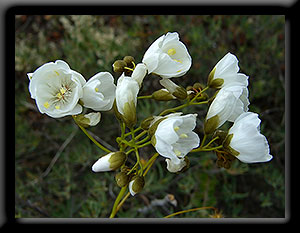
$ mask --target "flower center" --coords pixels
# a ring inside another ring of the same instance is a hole
[[[172,48],[168,50],[167,53],[170,57],[171,56],[175,54],[176,54],[176,49]]]

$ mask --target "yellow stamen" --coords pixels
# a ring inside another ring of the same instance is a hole
[[[177,132],[180,128],[177,126],[173,128],[175,129],[174,130]]]
[[[176,50],[173,48],[172,48],[168,50],[167,53],[169,56],[176,54]]]
[[[63,86],[60,90],[60,93],[63,95],[66,91],[66,90]]]
[[[96,86],[95,91],[98,92],[99,92],[99,90]]]
[[[181,152],[179,150],[175,149],[174,152],[176,156],[180,156],[181,154]]]
[[[56,95],[56,97],[60,99],[61,97],[62,99],[62,96],[60,92],[59,91]]]
[[[177,62],[182,63],[182,61],[181,60],[173,59],[173,60]]]
[[[60,109],[60,105],[56,105],[55,107],[56,109]]]
[[[188,135],[183,133],[180,135],[180,138],[188,138]]]
[[[181,72],[183,70],[181,69],[176,72]]]
[[[59,73],[57,71],[53,71],[58,75],[59,77]]]
[[[45,108],[49,108],[50,104],[47,102],[45,102],[44,105]]]

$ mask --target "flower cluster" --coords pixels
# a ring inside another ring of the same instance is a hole
[[[251,163],[271,161],[272,157],[266,137],[260,133],[260,121],[258,114],[249,112],[248,87],[248,76],[240,72],[237,56],[227,53],[215,66],[209,74],[206,85],[198,82],[186,88],[176,84],[170,79],[181,77],[188,72],[192,64],[192,59],[184,43],[180,41],[178,32],[168,33],[160,37],[152,43],[145,53],[141,62],[137,64],[132,56],[126,56],[121,60],[115,61],[112,66],[113,70],[118,77],[116,84],[113,75],[108,72],[99,72],[87,80],[77,71],[72,70],[66,62],[59,60],[44,64],[32,73],[28,73],[31,98],[35,99],[39,111],[55,118],[71,115],[83,131],[94,143],[108,153],[96,161],[92,168],[93,172],[120,171],[115,175],[116,183],[123,189],[128,188],[130,193],[134,195],[142,190],[145,184],[145,176],[158,155],[165,158],[167,171],[174,173],[184,172],[189,166],[189,160],[186,154],[207,151],[212,151],[216,153],[218,166],[229,169],[233,160],[237,159],[242,162]],[[112,110],[120,123],[121,135],[116,140],[120,149],[114,152],[109,150],[95,140],[84,128],[97,125],[101,118],[100,112]],[[182,103],[176,107],[167,109],[156,115],[148,116],[137,126],[138,121],[136,112],[138,99],[152,99],[158,101],[165,101],[176,100]],[[201,119],[196,112],[184,115],[180,110],[192,106],[205,105],[210,106],[204,119],[203,137],[201,141],[197,131],[197,122]],[[162,88],[153,92],[150,96],[138,96],[144,80],[150,74],[154,77],[159,77]],[[157,152],[143,165],[140,160],[139,149],[150,144]],[[127,159],[133,153],[136,158],[136,162],[132,167],[128,166]],[[227,130],[221,129],[225,122],[229,122],[233,125]],[[83,108],[92,109],[91,113],[83,114]],[[117,200],[111,215],[117,212]],[[215,92],[211,96],[205,91],[210,90]],[[205,143],[210,136],[210,141]]]

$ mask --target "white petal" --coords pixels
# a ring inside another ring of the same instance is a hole
[[[216,69],[214,77],[219,78],[223,76],[224,75],[228,75],[236,73],[239,71],[238,60],[235,55],[231,54],[232,53],[227,53],[216,65],[215,67]]]
[[[136,81],[138,82],[139,86],[141,86],[144,78],[146,76],[147,72],[147,67],[142,63],[138,63],[140,64],[137,64],[133,72],[131,77]]]
[[[251,112],[247,112],[240,115],[236,120],[234,124],[230,129],[228,133],[233,135],[230,145],[231,147],[240,153],[237,157],[240,161],[248,163],[263,162],[268,161],[272,159],[272,155],[270,155],[269,145],[265,136],[261,134],[259,130],[260,120],[257,114]]]
[[[128,102],[133,102],[135,105],[136,107],[137,99],[137,95],[139,91],[139,86],[137,82],[130,77],[125,76],[124,74],[124,72],[118,80],[116,90],[116,103],[118,111],[123,115],[124,115],[124,110],[123,112],[124,105]]]
[[[85,114],[84,117],[89,119],[90,121],[89,125],[92,126],[93,126],[97,125],[100,121],[101,116],[100,112],[94,113],[96,112],[91,112],[93,113]]]
[[[186,162],[185,162],[184,158],[182,158],[179,163],[175,163],[170,159],[165,159],[165,160],[167,164],[167,170],[170,172],[175,173],[179,171],[186,166]]]
[[[92,167],[92,171],[96,172],[100,172],[111,171],[109,160],[111,156],[114,153],[110,153],[108,154],[103,156],[95,162],[93,166]]]
[[[134,180],[133,180],[129,182],[129,190],[131,195],[134,196],[136,193],[133,191],[132,186],[134,182]]]

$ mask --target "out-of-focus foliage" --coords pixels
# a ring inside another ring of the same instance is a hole
[[[268,139],[273,159],[270,163],[246,164],[236,161],[229,170],[218,168],[215,163],[217,157],[212,153],[188,154],[192,166],[183,174],[171,174],[166,169],[166,164],[163,159],[159,158],[146,176],[146,185],[140,194],[127,200],[117,215],[119,217],[161,217],[180,210],[204,206],[213,206],[221,210],[225,217],[238,218],[258,217],[256,218],[285,217],[285,48],[285,17],[268,15],[260,16],[217,15],[213,16],[162,16],[158,15],[136,16],[102,16],[20,15],[16,18],[15,63],[15,131],[16,139],[15,152],[16,194],[15,217],[108,217],[119,189],[114,182],[114,172],[96,173],[91,172],[91,166],[103,153],[79,130],[70,117],[55,119],[39,113],[28,91],[28,79],[25,73],[32,72],[46,62],[62,59],[68,62],[71,68],[79,72],[87,79],[96,73],[102,71],[112,72],[112,62],[127,55],[135,56],[136,63],[140,62],[145,51],[155,39],[167,32],[177,31],[190,52],[193,62],[191,69],[185,76],[172,79],[178,84],[185,86],[198,82],[205,84],[209,73],[218,60],[229,51],[238,57],[241,71],[249,76],[249,87],[250,111],[258,112],[262,121],[261,131]],[[100,140],[106,141],[112,148],[116,147],[115,138],[119,135],[120,129],[112,111],[102,113],[101,123],[89,129]],[[150,100],[138,100],[138,122],[165,109],[167,104]],[[154,76],[148,76],[145,80],[141,95],[147,95],[162,87]],[[173,194],[178,203],[176,207],[169,204],[163,206],[144,209],[156,199],[162,199],[168,194]],[[202,137],[202,122],[205,116],[206,106],[192,109],[199,114],[197,132]],[[212,212],[208,210],[185,213],[177,217],[208,217]],[[140,154],[145,161],[152,155],[153,149],[149,147],[142,150]]]

